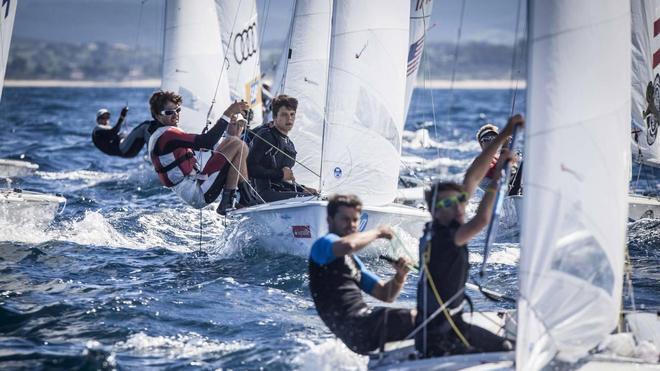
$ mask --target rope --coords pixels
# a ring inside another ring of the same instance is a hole
[[[243,176],[238,168],[228,159],[227,159],[227,163],[229,163],[237,172],[239,176],[250,188],[258,196],[262,203],[266,203],[266,202],[251,184],[248,179]],[[222,153],[222,152],[210,149],[204,149],[203,152],[209,152],[219,154],[227,158],[225,154]]]
[[[519,79],[514,79],[514,71],[516,70],[515,66],[517,57],[517,52],[518,48],[517,45],[517,41],[519,30],[520,23],[521,5],[521,1],[519,0],[518,1],[516,20],[516,23],[513,40],[513,50],[512,57],[511,72],[510,79],[514,86],[512,93],[512,97],[510,117],[514,114],[516,101],[517,93],[519,86]],[[519,67],[517,71],[518,76],[520,73],[520,68]]]
[[[320,178],[320,175],[288,154],[256,133],[255,131],[248,128],[246,128],[246,131],[248,131],[254,135],[256,137],[260,139],[270,146],[274,149],[278,151],[293,161],[313,174]]]
[[[448,106],[447,111],[447,122],[451,124],[451,112],[453,104],[454,96],[454,88],[457,62],[459,57],[459,47],[461,39],[462,34],[462,30],[464,19],[465,8],[466,0],[461,0],[461,9],[460,13],[459,24],[457,32],[457,36],[456,45],[454,53],[454,58],[452,67],[452,71],[450,83],[450,93]]]

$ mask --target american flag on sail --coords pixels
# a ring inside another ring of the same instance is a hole
[[[407,76],[409,76],[417,71],[420,63],[424,44],[424,35],[422,35],[421,38],[410,45],[408,56],[407,71]]]

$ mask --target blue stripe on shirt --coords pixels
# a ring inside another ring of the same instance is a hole
[[[330,263],[336,259],[336,257],[333,252],[332,247],[335,242],[341,238],[333,233],[329,233],[324,236],[318,239],[312,246],[310,253],[310,259],[320,265],[325,265]]]
[[[375,274],[368,270],[363,263],[359,258],[359,256],[353,256],[359,267],[361,272],[361,276],[360,285],[361,289],[366,293],[371,295],[373,289],[378,282],[380,278]]]

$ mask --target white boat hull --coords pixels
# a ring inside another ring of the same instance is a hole
[[[628,217],[632,220],[638,220],[644,218],[660,218],[660,199],[656,198],[638,195],[629,195],[628,198],[629,208],[629,212]]]
[[[0,192],[0,220],[1,230],[15,230],[23,226],[28,226],[39,229],[45,229],[54,218],[60,206],[66,202],[65,198],[57,196],[35,192],[10,189],[2,189]],[[2,239],[2,233],[0,233],[0,239]]]
[[[241,223],[247,223],[252,238],[256,239],[263,248],[298,255],[307,256],[314,241],[328,232],[327,225],[327,201],[310,198],[298,198],[274,202],[233,211],[228,215],[234,219],[245,217],[249,219]],[[363,206],[359,230],[368,230],[382,224],[389,224],[398,232],[404,232],[409,236],[401,236],[404,240],[408,238],[418,239],[422,234],[425,223],[430,220],[429,212],[406,206],[394,204],[383,206]],[[240,225],[245,228],[244,224]]]
[[[39,166],[35,164],[26,161],[5,159],[0,159],[0,178],[5,178],[20,177],[27,176],[33,174],[37,170]]]

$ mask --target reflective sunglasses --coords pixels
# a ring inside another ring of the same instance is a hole
[[[493,142],[497,136],[498,135],[485,135],[480,141],[480,143],[485,144],[487,144]]]
[[[181,112],[181,107],[178,107],[174,110],[164,110],[160,112],[160,114],[166,116],[170,116]]]
[[[445,208],[449,208],[459,203],[465,203],[468,199],[468,195],[466,192],[462,192],[456,196],[452,196],[441,199],[436,202],[436,208],[444,209]]]

